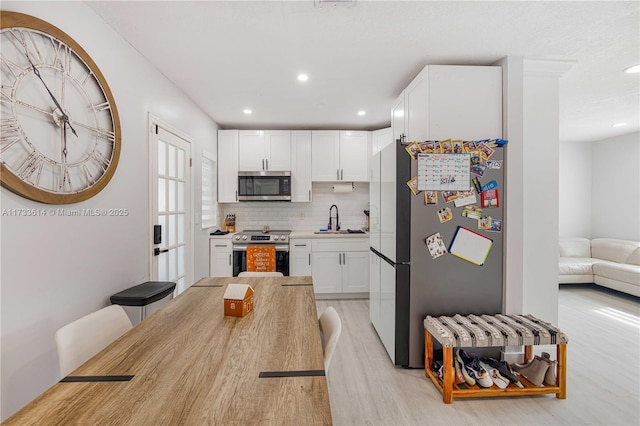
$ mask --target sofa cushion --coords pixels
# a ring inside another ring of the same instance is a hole
[[[599,238],[591,240],[591,256],[594,258],[606,260],[623,264],[627,262],[632,256],[638,247],[640,247],[640,242],[617,239]]]
[[[592,265],[599,260],[596,259],[577,257],[560,257],[559,260],[559,275],[578,275],[593,274]]]
[[[640,247],[638,247],[631,255],[627,260],[627,264],[637,265],[640,266]]]
[[[640,286],[640,266],[636,265],[624,264],[608,262],[597,262],[593,264],[593,271],[594,275]]]
[[[585,238],[561,238],[559,241],[559,257],[570,257],[591,258],[591,249],[590,240]]]

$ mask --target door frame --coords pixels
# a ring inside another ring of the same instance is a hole
[[[153,191],[153,177],[154,163],[157,159],[151,154],[154,152],[153,145],[154,141],[153,134],[156,125],[184,140],[190,145],[190,155],[186,173],[187,172],[190,180],[189,197],[189,225],[187,230],[189,237],[189,255],[185,266],[186,274],[185,290],[190,287],[193,283],[195,269],[194,236],[194,183],[193,158],[194,140],[189,136],[172,125],[153,114],[149,111],[147,128],[148,140],[148,150],[147,155],[149,160],[148,167],[148,242],[147,246],[148,250],[148,279],[152,281],[153,273],[153,264],[154,258],[153,249],[153,228],[154,224],[153,209],[154,196]]]

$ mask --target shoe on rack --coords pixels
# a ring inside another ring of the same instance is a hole
[[[518,369],[517,371],[530,382],[536,386],[543,386],[544,380],[548,370],[550,366],[550,363],[544,359],[536,355],[531,361],[525,364],[516,364]]]
[[[508,378],[504,377],[500,374],[499,370],[488,365],[480,361],[480,365],[487,371],[493,383],[500,388],[504,389],[508,386],[509,380]]]
[[[464,377],[462,373],[462,369],[456,357],[454,357],[453,360],[454,365],[454,369],[455,375],[454,373],[455,384],[458,385],[466,382]]]
[[[486,388],[492,386],[493,382],[488,372],[480,365],[479,358],[472,354],[467,355],[462,349],[458,349],[457,353],[457,357],[463,367],[462,370],[464,376],[466,370],[466,374],[470,377],[479,385]],[[466,375],[464,379],[467,379]],[[466,383],[469,383],[468,379]]]
[[[510,382],[514,384],[520,388],[524,387],[509,365],[506,361],[500,361],[496,359],[492,358],[482,358],[482,362],[483,362],[493,368],[497,369],[502,376],[507,378]]]
[[[444,374],[443,369],[443,365],[442,361],[436,360],[432,362],[432,368],[431,366],[432,371],[436,376],[442,380]]]
[[[456,359],[459,364],[462,375],[466,383],[471,386],[475,385],[476,382],[475,377],[472,377],[466,367],[464,359],[468,359],[466,355],[462,349],[457,349],[456,354]],[[470,362],[470,360],[467,361]]]
[[[528,367],[533,363],[534,359],[532,359],[524,363],[512,363],[511,365],[511,369],[516,372],[519,372],[524,369]]]
[[[548,386],[557,386],[557,374],[556,376],[557,360],[551,360],[548,352],[542,352],[542,359],[546,361],[549,365],[544,380],[544,384]]]

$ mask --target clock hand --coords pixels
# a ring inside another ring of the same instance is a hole
[[[63,148],[62,152],[64,159],[65,164],[67,161],[67,152],[68,154],[67,147],[67,132],[66,125],[67,127],[67,123],[66,120],[63,124]]]
[[[44,81],[40,74],[39,70],[35,66],[30,59],[28,55],[25,55],[32,67],[34,73],[40,80],[49,94],[51,98],[57,107],[61,111],[63,121],[64,121],[63,125],[66,131],[66,126],[67,124],[72,131],[77,138],[77,134],[75,130],[71,125],[68,117],[61,106]],[[65,149],[66,151],[66,146]]]

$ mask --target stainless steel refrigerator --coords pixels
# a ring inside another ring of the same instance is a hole
[[[501,232],[478,230],[478,220],[462,216],[463,207],[455,207],[453,202],[446,203],[438,191],[438,205],[426,205],[423,191],[415,196],[406,183],[417,174],[417,161],[408,154],[403,144],[396,142],[381,150],[372,160],[372,178],[370,183],[371,259],[370,319],[394,365],[419,368],[424,366],[424,333],[423,320],[428,315],[432,316],[462,314],[493,314],[501,312],[503,296],[503,239],[505,222],[503,212],[505,183],[502,175],[505,168],[503,148],[498,147],[490,158],[494,166],[502,161],[501,168],[487,168],[480,180],[481,184],[496,181],[499,197],[499,207],[483,209],[483,215],[501,221]],[[459,226],[492,239],[493,243],[484,263],[480,266],[449,253],[433,259],[424,240],[438,231],[448,249]],[[453,216],[451,220],[441,223],[437,211],[450,206]],[[481,204],[481,195],[476,193],[477,205]],[[469,187],[473,186],[470,178]]]

